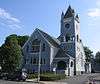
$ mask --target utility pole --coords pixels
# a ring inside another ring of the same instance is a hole
[[[38,67],[38,81],[37,79],[38,84],[39,84],[40,78],[40,74],[41,62],[41,41],[40,43],[40,47],[39,45],[40,51],[39,49],[39,54]]]

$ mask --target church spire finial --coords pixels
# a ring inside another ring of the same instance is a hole
[[[63,11],[62,10],[61,19],[63,19],[64,15]]]
[[[79,17],[77,13],[76,18],[80,19],[79,18]]]
[[[72,9],[70,4],[68,8],[68,9]]]
[[[64,12],[62,10],[62,15],[64,15]]]

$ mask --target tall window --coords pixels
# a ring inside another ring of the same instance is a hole
[[[75,37],[73,35],[71,38],[71,41],[74,41],[75,39]]]
[[[27,64],[26,59],[25,57],[24,62],[26,64]]]
[[[45,58],[44,60],[44,65],[45,63]]]
[[[45,59],[46,58],[42,59],[44,58],[41,58],[41,64],[45,64]]]
[[[45,51],[45,44],[43,42],[42,51]]]
[[[29,45],[26,46],[26,50],[28,53],[29,49]]]
[[[36,58],[33,59],[33,64],[36,64]]]
[[[32,44],[33,52],[39,52],[40,48],[40,42],[37,38],[36,40],[34,40]]]
[[[79,36],[77,34],[77,43],[79,40]]]
[[[43,64],[42,59],[41,57],[41,64]]]
[[[73,67],[73,63],[72,60],[70,66]]]
[[[65,36],[61,36],[61,39],[60,37],[61,42],[64,42],[65,40]]]
[[[68,35],[66,35],[66,41],[67,43],[70,39],[70,36]]]
[[[30,62],[32,65],[32,58],[31,56]]]

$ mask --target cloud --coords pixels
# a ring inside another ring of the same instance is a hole
[[[100,7],[100,0],[97,0],[96,2],[96,6]]]
[[[88,12],[88,16],[93,17],[100,17],[100,9],[98,8],[92,8],[94,9],[89,9]]]
[[[100,0],[95,0],[95,4],[94,2],[95,7],[93,8],[88,9],[87,16],[88,14],[88,16],[93,18],[94,17],[100,17]]]
[[[18,29],[22,27],[21,22],[19,19],[13,16],[11,15],[13,14],[11,14],[2,8],[0,8],[0,23],[3,24],[4,27],[4,25],[10,27],[8,28],[17,29]],[[14,27],[15,28],[13,28],[13,27]]]

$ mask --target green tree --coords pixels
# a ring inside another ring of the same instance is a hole
[[[0,49],[0,67],[2,63],[2,57],[1,50],[1,46]]]
[[[22,47],[28,39],[30,37],[26,35],[24,36],[17,36],[18,44]]]
[[[86,62],[91,62],[91,58],[93,58],[93,51],[92,51],[87,47],[85,45],[84,50],[86,57]]]
[[[7,72],[8,72],[18,69],[21,65],[21,64],[22,58],[21,60],[22,56],[21,58],[22,55],[21,48],[25,43],[28,39],[30,37],[26,35],[24,36],[18,36],[15,34],[11,34],[13,35],[9,35],[6,39],[5,42],[0,48],[0,66],[2,66],[2,69]]]
[[[15,34],[13,34],[7,37],[13,37],[17,39],[18,40],[18,44],[22,47],[28,39],[30,37],[26,35],[22,36],[19,36]]]
[[[100,63],[100,52],[98,51],[95,56],[95,59],[97,63]]]
[[[16,35],[11,35],[7,37],[4,44],[1,46],[1,50],[2,60],[2,66],[1,64],[3,71],[8,72],[14,71],[15,70],[19,68],[20,67],[22,55],[21,48],[18,44],[18,40],[16,39]]]

